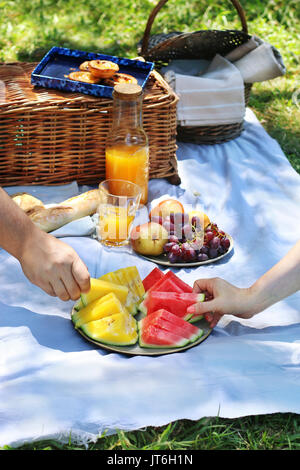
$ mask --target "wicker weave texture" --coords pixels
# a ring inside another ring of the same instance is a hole
[[[95,97],[72,93],[66,93],[48,89],[33,88],[30,82],[30,75],[36,64],[32,63],[14,63],[12,64],[0,64],[0,138],[0,182],[2,186],[39,184],[53,185],[71,182],[75,180],[80,184],[96,184],[105,178],[105,149],[106,137],[111,125],[112,99]],[[178,98],[158,73],[153,71],[145,89],[143,104],[143,125],[149,138],[150,152],[150,178],[169,178],[175,185],[180,182],[177,171],[176,148],[176,106]]]

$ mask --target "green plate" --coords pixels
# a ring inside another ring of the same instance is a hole
[[[136,254],[140,256],[149,261],[156,263],[156,264],[171,267],[194,267],[212,263],[220,260],[226,256],[232,251],[233,247],[233,240],[231,236],[227,234],[226,235],[229,240],[230,240],[230,244],[229,248],[226,253],[223,254],[215,258],[200,262],[201,261],[193,262],[183,262],[171,263],[168,259],[166,254],[161,254],[163,255],[157,256],[143,255],[136,252]]]
[[[204,330],[202,336],[192,343],[190,343],[182,347],[164,348],[148,348],[140,347],[138,341],[135,345],[127,346],[116,346],[108,345],[92,339],[85,334],[81,329],[75,329],[84,339],[98,347],[107,351],[120,353],[125,355],[134,356],[140,355],[141,356],[157,356],[175,353],[183,351],[189,349],[198,345],[206,339],[212,331],[209,327],[205,319],[202,319],[192,324]],[[137,321],[142,318],[142,314],[137,314],[135,317]],[[71,314],[71,316],[73,312],[73,308]],[[74,326],[73,321],[72,324]]]

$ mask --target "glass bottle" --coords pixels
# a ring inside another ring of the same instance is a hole
[[[130,181],[140,186],[142,191],[140,204],[146,204],[148,197],[149,163],[149,148],[147,136],[143,128],[142,119],[142,89],[139,85],[131,84],[119,84],[114,87],[113,100],[112,127],[107,137],[106,146],[106,179],[121,179]]]

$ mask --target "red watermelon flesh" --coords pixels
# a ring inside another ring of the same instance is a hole
[[[172,347],[180,347],[184,346],[189,343],[189,340],[181,336],[162,329],[158,328],[151,324],[148,328],[144,329],[143,328],[139,330],[139,345],[142,347],[156,348],[161,347],[159,348]]]
[[[145,293],[143,301],[141,302],[139,306],[139,310],[146,315],[147,313],[147,301],[148,297],[152,292],[161,292],[168,293],[166,292],[179,293],[183,293],[181,289],[170,279],[168,278],[164,278],[158,285],[155,289],[155,291],[153,289],[153,287],[155,287],[157,283],[152,287],[149,291]],[[189,314],[190,318],[193,314]],[[161,307],[164,308],[166,307]]]
[[[145,293],[143,302],[141,303],[139,308],[142,310],[143,308],[143,304],[146,299],[148,296],[152,291],[163,292],[176,292],[181,293],[183,292],[181,288],[170,278],[166,278],[166,274],[162,279],[157,282]]]
[[[177,285],[177,286],[181,288],[183,292],[192,293],[193,291],[192,287],[190,286],[181,279],[175,274],[171,271],[169,271],[165,274],[165,278],[169,278],[173,280]]]
[[[144,279],[142,282],[146,293],[157,281],[161,279],[165,276],[164,274],[159,268],[155,267]]]
[[[156,291],[165,291],[165,292],[170,290],[169,286],[171,285],[166,281],[172,281],[172,285],[176,284],[176,288],[173,289],[173,291],[178,292],[188,292],[192,293],[193,289],[176,275],[171,271],[169,271],[165,274],[153,284],[152,285],[146,292],[145,297],[151,291],[155,290]],[[168,288],[167,289],[164,287],[168,286]]]
[[[191,324],[179,317],[168,311],[164,309],[161,309],[148,315],[140,321],[140,326],[142,330],[147,329],[151,324],[159,328],[182,336],[186,338],[191,342],[192,342],[199,338],[203,333],[201,329]]]
[[[144,314],[148,315],[160,309],[164,309],[186,320],[190,319],[194,315],[187,313],[187,308],[191,305],[204,300],[205,296],[204,294],[190,293],[164,292],[157,292],[151,290],[146,299],[141,303],[143,304],[141,310]]]

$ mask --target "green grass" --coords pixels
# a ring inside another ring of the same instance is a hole
[[[276,413],[271,415],[255,416],[249,416],[237,419],[203,418],[197,421],[180,420],[159,428],[149,427],[141,431],[127,432],[120,431],[114,435],[100,437],[96,443],[90,444],[88,450],[156,450],[173,450],[177,451],[184,450],[300,450],[300,416],[292,413],[281,414]],[[87,450],[84,446],[68,444],[63,445],[53,440],[47,440],[21,446],[17,450]],[[4,449],[10,449],[7,445]]]
[[[121,0],[117,2],[110,0],[20,0],[0,0],[0,61],[39,61],[50,48],[56,45],[129,57],[137,56],[137,43],[141,40],[149,13],[157,1],[151,0]],[[296,0],[241,0],[245,10],[249,32],[257,35],[269,42],[280,50],[287,68],[286,76],[258,84],[253,87],[249,104],[271,136],[278,141],[294,169],[300,174],[300,104],[296,101],[297,90],[300,103],[300,72],[300,47],[299,34],[300,2]],[[276,413],[269,415],[244,417],[238,419],[204,418],[196,422],[183,420],[158,428],[150,427],[144,430],[99,437],[97,443],[89,446],[90,450],[115,449],[206,449],[243,450],[300,449],[300,415],[289,413]],[[239,29],[239,20],[229,1],[203,0],[169,0],[155,20],[152,32],[189,31],[200,29]],[[61,445],[54,441],[43,441],[20,447],[20,449],[85,449],[71,445]]]

